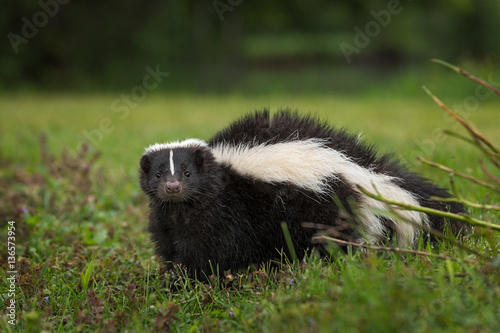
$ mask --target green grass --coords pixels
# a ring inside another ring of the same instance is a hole
[[[217,331],[322,332],[341,331],[380,332],[492,332],[500,330],[500,280],[498,266],[443,242],[420,248],[453,257],[455,261],[411,255],[355,251],[345,254],[337,250],[328,263],[313,256],[299,264],[285,265],[281,270],[251,269],[245,274],[227,277],[224,281],[207,284],[188,282],[176,293],[163,292],[162,284],[169,279],[161,273],[147,231],[147,201],[137,185],[138,162],[144,148],[152,143],[194,137],[206,139],[233,119],[249,111],[263,107],[274,109],[285,106],[316,113],[333,124],[347,127],[380,147],[382,152],[394,152],[413,164],[415,155],[423,155],[476,176],[481,176],[475,149],[455,139],[439,137],[438,129],[453,129],[455,123],[445,121],[441,110],[423,93],[421,98],[318,95],[219,96],[211,95],[150,95],[121,120],[122,113],[114,113],[111,105],[120,95],[78,95],[22,94],[0,97],[0,175],[1,277],[8,271],[5,247],[8,220],[16,221],[16,250],[18,278],[16,284],[17,326],[8,325],[6,315],[7,281],[2,278],[1,324],[6,332],[73,331],[103,331],[126,330],[132,332],[172,330],[178,332]],[[51,170],[51,158],[61,162],[63,146],[75,152],[85,140],[84,131],[94,131],[106,117],[112,126],[79,161],[78,168]],[[468,117],[494,142],[500,142],[498,127],[498,97],[483,101]],[[462,194],[473,201],[498,204],[499,196],[464,181],[456,180]],[[467,239],[469,245],[498,260],[499,235],[488,234]],[[415,165],[416,169],[446,187],[448,175],[428,167]],[[498,214],[478,211],[474,215],[498,223]],[[40,155],[40,132],[47,133],[47,153]],[[449,104],[463,103],[464,96],[446,99]],[[477,264],[464,263],[461,259],[477,259]],[[92,157],[97,151],[101,153],[94,163]]]

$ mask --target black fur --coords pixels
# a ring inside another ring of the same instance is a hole
[[[233,123],[226,129],[215,135],[209,142],[210,146],[223,142],[229,142],[235,144],[243,142],[253,145],[269,142],[269,144],[291,140],[302,140],[312,138],[319,138],[328,139],[328,146],[349,156],[359,165],[371,169],[375,172],[399,178],[395,183],[402,188],[417,195],[422,206],[444,211],[458,212],[464,212],[464,208],[461,204],[454,202],[446,202],[430,200],[431,196],[446,198],[451,197],[447,191],[431,183],[428,179],[408,170],[407,166],[402,164],[390,154],[384,155],[379,155],[374,147],[361,142],[358,137],[342,129],[336,129],[312,116],[301,116],[297,113],[286,110],[278,112],[270,119],[269,111],[265,110],[248,116]],[[444,219],[434,216],[429,216],[432,226],[438,230],[444,230]],[[450,224],[453,233],[458,234],[466,225],[457,222]],[[340,197],[345,193],[339,193]]]
[[[167,264],[170,269],[175,262],[184,265],[191,276],[203,279],[208,275],[241,268],[279,258],[280,250],[290,256],[282,231],[281,223],[285,222],[290,232],[294,248],[299,258],[316,245],[310,240],[317,230],[303,227],[304,222],[328,225],[336,231],[336,237],[352,240],[360,236],[352,203],[358,199],[359,193],[353,189],[353,185],[341,178],[328,180],[332,190],[332,198],[319,198],[318,194],[285,183],[271,184],[237,174],[229,165],[222,165],[216,162],[210,147],[223,142],[233,144],[246,143],[250,145],[316,138],[328,139],[328,146],[349,155],[358,165],[371,168],[376,172],[401,178],[397,185],[417,195],[422,206],[462,213],[463,207],[455,203],[444,203],[431,200],[431,196],[449,197],[448,193],[417,174],[410,172],[389,155],[378,156],[373,148],[362,143],[356,137],[341,129],[334,129],[312,117],[304,117],[288,111],[277,112],[271,120],[268,110],[245,116],[214,136],[208,143],[208,147],[176,148],[174,157],[176,174],[172,176],[169,172],[169,151],[162,150],[145,154],[140,161],[140,186],[150,199],[150,219],[148,229],[156,246],[156,252]],[[169,193],[167,182],[178,181],[178,193]],[[430,217],[433,226],[442,229],[445,221],[436,217]],[[457,233],[463,224],[451,223],[453,231]],[[387,225],[388,231],[392,229],[392,225]]]

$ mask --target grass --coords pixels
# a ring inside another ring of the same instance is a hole
[[[331,123],[363,133],[363,138],[380,146],[383,152],[393,151],[413,165],[416,154],[453,166],[473,176],[482,175],[476,160],[480,155],[472,148],[455,139],[439,136],[439,129],[453,129],[455,123],[446,121],[441,110],[422,92],[422,97],[407,98],[362,96],[348,97],[313,95],[226,96],[206,95],[150,95],[121,119],[122,112],[113,112],[112,104],[120,95],[80,95],[22,94],[0,97],[0,169],[1,277],[8,271],[6,249],[7,221],[15,220],[16,256],[16,327],[8,324],[7,309],[0,304],[3,330],[7,332],[74,331],[163,331],[186,332],[211,331],[318,332],[329,331],[392,332],[492,332],[500,330],[500,281],[498,253],[499,234],[487,233],[465,239],[468,245],[482,250],[489,259],[480,258],[445,242],[430,246],[420,245],[418,249],[442,254],[457,259],[453,261],[408,254],[367,251],[339,252],[334,245],[332,259],[325,261],[313,256],[302,262],[285,265],[279,270],[261,266],[213,283],[185,282],[177,293],[166,292],[161,288],[168,277],[161,273],[146,231],[147,201],[137,184],[138,162],[144,147],[152,143],[194,137],[206,139],[239,115],[257,108],[286,106],[316,113]],[[470,112],[469,118],[494,142],[500,142],[497,121],[498,99],[491,97]],[[498,205],[499,196],[458,178],[457,186],[471,201]],[[81,155],[73,168],[53,168],[65,159],[63,146],[77,152],[85,140],[85,132],[94,134],[94,147]],[[419,164],[414,168],[446,187],[448,179],[446,174]],[[498,224],[499,214],[476,210],[474,215]],[[8,282],[2,278],[2,305],[8,298]],[[464,97],[456,97],[450,104],[464,102]],[[47,134],[46,142],[40,136],[41,131]],[[476,265],[463,259],[477,260]],[[102,119],[110,119],[103,127]]]

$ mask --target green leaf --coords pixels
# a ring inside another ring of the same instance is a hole
[[[93,254],[90,262],[85,272],[86,273],[81,273],[81,279],[83,291],[86,293],[90,279],[91,275],[93,262],[94,258],[94,256]]]

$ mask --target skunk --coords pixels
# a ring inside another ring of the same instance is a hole
[[[464,208],[458,203],[431,200],[431,197],[450,197],[448,192],[408,169],[390,155],[379,155],[374,148],[361,142],[359,138],[343,129],[336,129],[311,116],[304,116],[288,110],[279,111],[271,118],[268,109],[245,116],[218,133],[208,142],[196,139],[152,145],[147,148],[140,161],[140,186],[149,198],[150,212],[148,230],[156,247],[156,253],[171,269],[175,263],[185,266],[190,276],[200,279],[229,270],[235,270],[279,258],[281,252],[291,256],[281,224],[286,224],[297,257],[301,258],[315,247],[323,254],[328,253],[324,246],[311,241],[318,230],[304,225],[324,225],[337,238],[362,242],[377,243],[394,236],[400,246],[413,246],[421,233],[421,226],[443,230],[446,226],[443,218],[408,210],[398,210],[404,221],[390,217],[384,204],[361,193],[355,185],[360,185],[368,190],[405,203],[454,212],[463,212]],[[453,220],[450,229],[457,235],[465,226]]]

